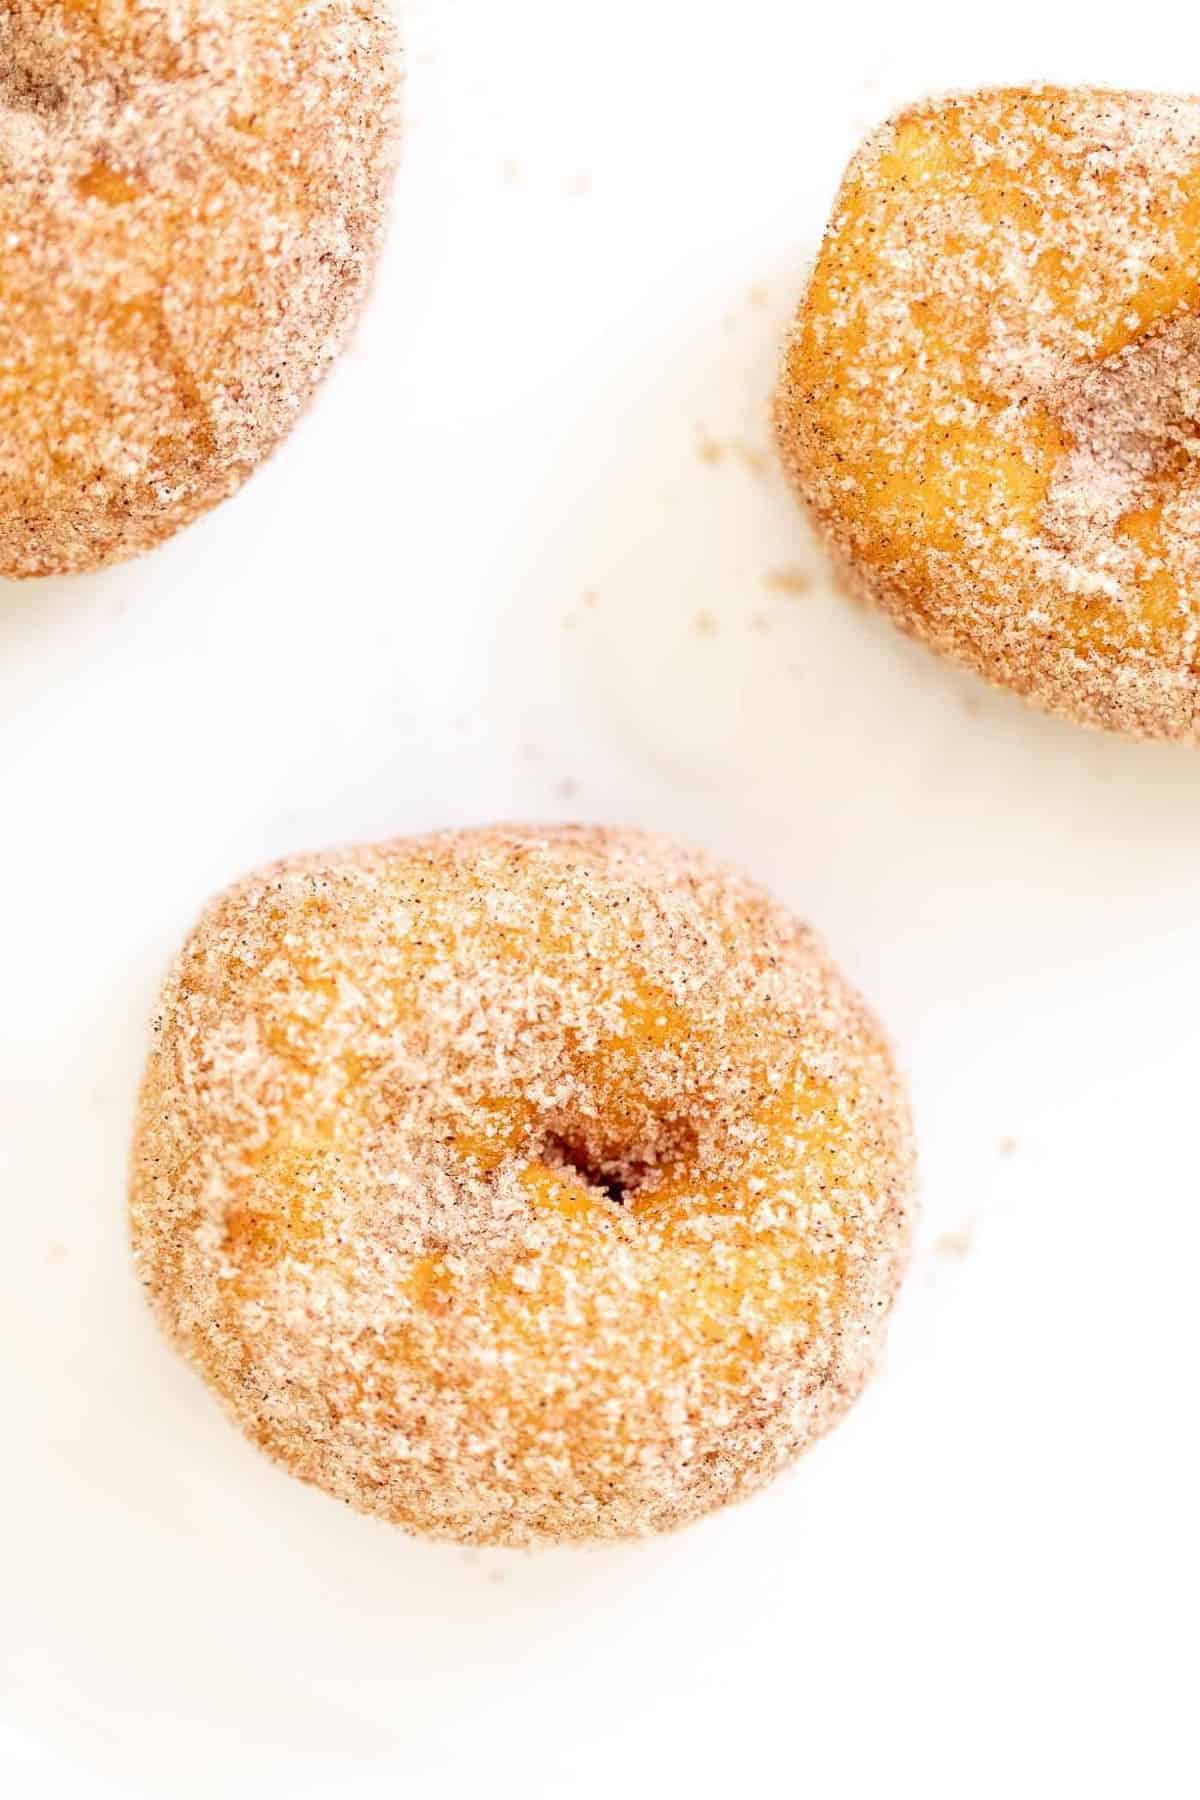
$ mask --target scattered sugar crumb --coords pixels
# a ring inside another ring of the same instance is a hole
[[[589,172],[581,171],[572,176],[565,189],[569,198],[580,198],[588,196],[592,190],[592,178]]]
[[[723,461],[727,456],[740,462],[752,473],[758,476],[764,475],[770,467],[770,459],[766,451],[739,437],[720,440],[706,433],[698,439],[697,453],[701,461],[711,464],[717,464]]]
[[[1018,1139],[1013,1136],[1005,1136],[999,1141],[998,1148],[999,1154],[1007,1157],[1015,1153],[1018,1148]]]
[[[767,571],[763,577],[763,585],[773,591],[796,597],[802,596],[811,592],[815,584],[815,579],[811,572],[797,566],[786,566]]]
[[[973,1234],[967,1229],[943,1233],[936,1241],[934,1247],[936,1254],[945,1257],[963,1259],[969,1254],[973,1246]]]
[[[50,1243],[47,1250],[47,1260],[52,1264],[62,1264],[66,1259],[67,1253],[65,1245],[59,1241],[55,1240]]]
[[[736,437],[727,441],[724,447],[728,454],[740,462],[754,475],[764,475],[770,466],[770,459],[765,450],[740,437]]]
[[[572,800],[577,796],[579,790],[577,781],[572,778],[565,778],[559,782],[558,793],[560,798],[567,801]]]
[[[693,630],[699,635],[715,635],[718,629],[718,621],[712,613],[707,611],[700,611],[695,616],[693,622]]]

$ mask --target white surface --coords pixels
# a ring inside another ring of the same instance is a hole
[[[948,672],[824,590],[796,599],[763,585],[770,570],[819,564],[777,475],[754,471],[780,339],[845,158],[866,124],[928,89],[1038,74],[1127,85],[1185,82],[1198,31],[1168,0],[1121,9],[949,8],[650,1],[427,0],[409,6],[409,129],[386,271],[358,344],[290,445],[238,500],[149,560],[99,578],[0,591],[0,756],[5,811],[0,1037],[1,1771],[13,1796],[260,1794],[570,1796],[886,1792],[917,1781],[925,1794],[1183,1794],[1195,1774],[1184,1726],[1193,1701],[1197,1011],[1200,1006],[1200,757],[1081,735]],[[847,1425],[762,1500],[666,1542],[588,1554],[482,1555],[408,1541],[288,1482],[242,1443],[155,1335],[126,1267],[123,1166],[146,1021],[166,960],[209,891],[277,852],[458,822],[564,816],[634,821],[695,838],[746,866],[817,924],[892,1027],[911,1075],[924,1159],[925,1223],[886,1371]]]

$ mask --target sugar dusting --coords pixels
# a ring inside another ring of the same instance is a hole
[[[0,8],[0,238],[5,276],[0,301],[0,575],[31,576],[90,568],[146,550],[234,491],[287,433],[343,343],[365,293],[381,237],[395,133],[395,44],[383,0],[119,0],[109,5],[21,0]]]
[[[1145,550],[1118,530],[1121,520],[1152,500],[1161,473],[1174,459],[1178,476],[1191,475],[1200,445],[1200,318],[1189,315],[1176,319],[1097,366],[1059,372],[1056,387],[1036,395],[1056,413],[1072,445],[1051,482],[1044,517],[1044,540],[1034,552],[1046,573],[1074,593],[1100,592],[1118,601],[1135,586],[1145,561]],[[1200,576],[1200,534],[1184,527],[1179,494],[1173,495],[1173,549],[1191,590]],[[1187,621],[1189,650],[1195,648],[1195,621]]]
[[[929,644],[1056,711],[1135,735],[1196,738],[1200,557],[1200,284],[1195,263],[1200,220],[1200,101],[1159,95],[1039,89],[981,93],[919,106],[874,134],[852,163],[789,348],[776,422],[785,464],[856,585]]]
[[[167,984],[144,1086],[133,1160],[132,1215],[137,1265],[159,1317],[244,1429],[292,1472],[352,1504],[410,1528],[470,1541],[514,1543],[634,1535],[678,1526],[761,1485],[839,1417],[870,1373],[909,1246],[912,1162],[906,1104],[885,1039],[809,933],[748,883],[693,852],[631,831],[489,829],[290,860],[244,882],[209,907]]]

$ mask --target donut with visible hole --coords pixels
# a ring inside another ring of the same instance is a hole
[[[166,986],[140,1102],[131,1180],[135,1262],[160,1320],[248,1435],[288,1470],[358,1508],[413,1530],[470,1542],[515,1544],[632,1536],[682,1525],[761,1486],[841,1417],[874,1367],[910,1241],[913,1166],[907,1105],[887,1041],[811,934],[756,887],[692,850],[631,831],[560,827],[477,830],[298,858],[247,879],[208,907]]]
[[[854,587],[927,645],[1048,709],[1079,721],[1140,737],[1196,740],[1200,647],[1200,100],[1152,94],[1045,88],[989,91],[925,103],[899,115],[866,142],[847,172],[786,352],[776,406],[777,433],[787,471]]]
[[[290,430],[348,334],[364,296],[381,239],[392,156],[396,75],[392,25],[380,0],[16,0],[0,10],[0,576],[28,577],[93,569],[149,549],[235,491]]]

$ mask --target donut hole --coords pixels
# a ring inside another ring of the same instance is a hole
[[[683,1120],[662,1121],[643,1131],[631,1132],[627,1143],[594,1137],[588,1131],[569,1128],[549,1134],[542,1147],[539,1160],[547,1167],[581,1185],[613,1205],[625,1207],[655,1188],[666,1172],[695,1157],[697,1140],[694,1128]]]
[[[629,1198],[644,1184],[650,1171],[643,1162],[626,1159],[615,1160],[595,1154],[581,1140],[556,1135],[547,1140],[541,1159],[549,1168],[580,1182],[615,1205],[624,1206]]]
[[[1197,452],[1197,424],[1200,419],[1200,320],[1187,316],[1158,324],[1097,365],[1086,369],[1063,385],[1056,411],[1074,443],[1076,458],[1085,458],[1103,503],[1127,511],[1136,493],[1157,478],[1169,479],[1183,471]]]

